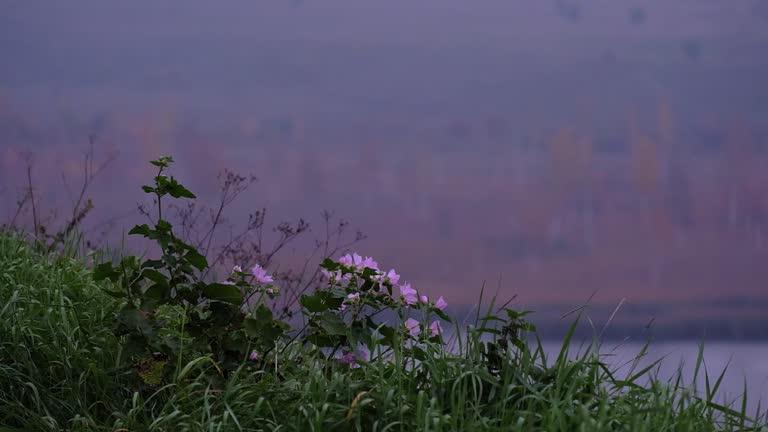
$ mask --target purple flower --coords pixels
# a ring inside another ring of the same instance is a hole
[[[220,282],[225,285],[235,285],[235,282],[228,280],[227,280],[223,282]]]
[[[408,332],[411,336],[415,337],[419,335],[421,331],[419,322],[412,318],[410,318],[406,320],[404,324]]]
[[[265,290],[266,294],[270,296],[273,296],[274,294],[274,290],[270,288],[269,288]]]
[[[426,295],[422,295],[420,298],[421,303],[426,304],[430,303],[429,302],[428,297]]]
[[[232,270],[232,273],[238,273],[242,272],[242,268],[238,265],[235,265]]]
[[[249,356],[249,359],[255,361],[259,360],[261,358],[259,354],[255,351],[252,351]]]
[[[444,296],[440,296],[435,304],[435,307],[440,310],[443,311],[448,305],[448,304],[443,297]]]
[[[438,336],[442,333],[442,329],[439,321],[435,320],[436,321],[433,321],[429,327],[429,328],[431,332],[432,336]]]
[[[259,264],[255,264],[251,270],[251,272],[257,282],[262,283],[270,283],[274,281],[272,276],[268,275],[265,269],[260,266]]]
[[[411,287],[412,286],[408,283],[399,286],[400,291],[401,298],[406,304],[411,305],[416,304],[418,300],[417,295],[417,291]]]

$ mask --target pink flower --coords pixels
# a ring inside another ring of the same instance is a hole
[[[411,336],[415,337],[419,335],[421,331],[419,322],[412,318],[410,318],[406,320],[404,324],[408,332]]]
[[[421,303],[426,304],[430,303],[429,302],[428,297],[426,295],[422,295],[420,298]]]
[[[255,361],[259,360],[261,358],[259,354],[255,351],[252,351],[249,356],[249,359]]]
[[[352,267],[356,267],[362,261],[362,257],[356,253],[348,254],[343,256],[339,258],[338,262],[346,266]]]
[[[359,301],[360,295],[359,293],[351,293],[353,294],[348,294],[346,298],[341,305],[340,310],[344,311],[347,307],[350,303],[351,304],[355,303]]]
[[[251,270],[251,272],[257,282],[262,283],[270,283],[274,281],[272,276],[268,275],[265,269],[260,266],[259,264],[255,264]]]
[[[401,298],[405,303],[409,305],[413,305],[417,303],[417,291],[411,287],[410,283],[403,284],[405,285],[400,285],[399,289],[400,289]]]
[[[350,280],[354,276],[350,273],[343,275],[341,271],[339,270],[331,272],[325,269],[321,269],[321,274],[332,284],[338,284],[344,287]]]
[[[442,333],[442,329],[439,321],[435,320],[436,321],[433,321],[429,328],[431,332],[432,336],[438,336]]]
[[[238,273],[242,272],[242,268],[238,265],[235,265],[232,270],[232,273]]]
[[[341,357],[339,358],[339,362],[352,365],[352,364],[356,363],[356,358],[357,358],[354,352],[351,351],[346,353]]]
[[[380,276],[380,281],[383,282],[388,282],[393,285],[396,285],[399,281],[400,277],[401,276],[396,273],[394,269],[392,269],[387,272],[382,272]]]
[[[368,348],[364,345],[360,345],[357,350],[357,352],[353,351],[347,351],[343,356],[339,358],[339,362],[344,364],[348,364],[351,369],[359,368],[360,366],[358,360],[364,361],[368,361],[370,356],[370,352]]]
[[[365,257],[361,262],[358,267],[364,268],[368,268],[376,270],[378,270],[378,263],[370,257]]]
[[[353,267],[359,269],[370,268],[378,271],[378,263],[370,257],[366,257],[364,258],[360,255],[356,253],[352,253],[340,257],[338,261],[339,263],[349,267]]]
[[[361,360],[365,361],[369,361],[370,357],[370,352],[369,348],[365,345],[361,343],[358,347],[358,356]]]
[[[435,307],[440,310],[443,311],[448,305],[448,304],[443,297],[444,296],[440,296],[435,304]]]

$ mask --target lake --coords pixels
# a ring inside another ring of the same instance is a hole
[[[699,372],[697,387],[700,395],[705,394],[704,364],[709,375],[711,386],[715,383],[722,371],[727,367],[721,386],[717,393],[716,403],[735,402],[734,407],[739,409],[741,405],[741,398],[746,380],[749,413],[753,415],[760,401],[761,412],[768,410],[768,342],[705,342],[703,354],[704,362]],[[682,363],[683,379],[682,385],[692,387],[694,371],[699,353],[699,343],[693,340],[655,341],[649,345],[647,354],[638,362],[635,372],[639,371],[661,358],[664,358],[657,367],[658,377],[666,381],[673,380]],[[607,340],[603,342],[601,349],[603,361],[610,365],[617,379],[629,377],[633,359],[643,350],[643,343]],[[554,340],[543,340],[543,345],[549,361],[554,360],[561,348],[561,342]],[[573,358],[582,354],[590,345],[573,341],[569,357]],[[455,343],[453,332],[449,330],[444,333],[445,340],[451,345]]]
[[[740,406],[745,379],[748,393],[748,405],[753,413],[761,399],[763,409],[768,407],[768,343],[731,343],[716,342],[705,343],[703,356],[712,384],[724,369],[728,366],[719,393],[718,402],[739,400],[735,406]],[[640,362],[640,369],[660,358],[664,358],[658,370],[660,378],[667,379],[674,377],[681,363],[686,386],[691,384],[695,366],[699,351],[699,345],[694,341],[670,341],[651,344],[647,355]],[[643,345],[639,343],[624,343],[608,341],[604,343],[601,351],[606,362],[625,373],[618,372],[618,378],[625,377],[629,368],[628,364],[641,350]],[[560,343],[545,341],[544,348],[549,356],[555,356],[560,350]],[[705,388],[703,366],[699,376],[698,389],[703,392]]]

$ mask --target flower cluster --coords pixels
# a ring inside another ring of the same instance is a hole
[[[430,303],[426,295],[419,297],[417,290],[412,287],[410,283],[399,284],[401,277],[393,268],[387,271],[380,270],[377,262],[372,257],[364,257],[356,253],[352,253],[340,257],[337,262],[345,268],[338,270],[330,271],[326,269],[321,270],[322,274],[328,279],[331,284],[338,284],[345,286],[352,280],[354,272],[364,272],[368,269],[373,270],[371,280],[382,286],[398,287],[399,291],[399,295],[398,299],[406,306],[413,306],[420,302],[423,304],[432,306],[442,311],[447,307],[447,303],[441,295],[435,303]]]
[[[365,304],[363,298],[371,299],[381,305],[397,309],[404,308],[418,307],[435,312],[444,317],[442,313],[448,305],[447,301],[441,296],[435,301],[431,301],[427,295],[419,295],[417,290],[408,282],[400,283],[401,277],[394,269],[385,271],[380,269],[378,262],[371,257],[364,257],[354,252],[340,257],[337,262],[330,261],[325,262],[321,271],[328,281],[331,288],[336,287],[343,288],[344,297],[339,307],[339,311],[346,311],[352,306]],[[439,320],[435,320],[427,327],[422,328],[421,322],[409,317],[404,323],[405,333],[415,338],[424,332],[434,337],[441,336],[442,328]]]
[[[406,333],[413,337],[417,337],[421,334],[422,330],[420,322],[412,318],[408,318],[404,323]],[[442,335],[442,328],[439,320],[434,320],[428,327],[431,336],[436,337]]]
[[[273,297],[279,293],[279,288],[271,284],[274,282],[274,278],[270,275],[267,272],[261,265],[255,264],[251,269],[250,274],[244,272],[241,266],[237,265],[233,266],[230,277],[221,284],[230,285],[237,285],[237,281],[242,281],[244,277],[250,276],[253,277],[253,282],[260,284],[268,284],[264,291],[268,296]]]
[[[357,351],[346,350],[343,355],[339,358],[339,362],[343,364],[347,364],[351,369],[360,368],[358,361],[368,361],[370,357],[370,353],[369,348],[363,345],[359,345]]]

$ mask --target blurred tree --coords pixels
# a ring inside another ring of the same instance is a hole
[[[695,61],[699,59],[701,55],[701,47],[700,42],[693,40],[687,40],[682,43],[682,48],[683,52],[687,57],[690,61]]]
[[[634,7],[629,10],[629,22],[636,25],[641,25],[646,22],[647,16],[645,9],[641,7]]]
[[[555,4],[558,14],[564,18],[572,22],[579,22],[582,16],[582,12],[581,5],[573,1],[561,0],[556,0]]]

